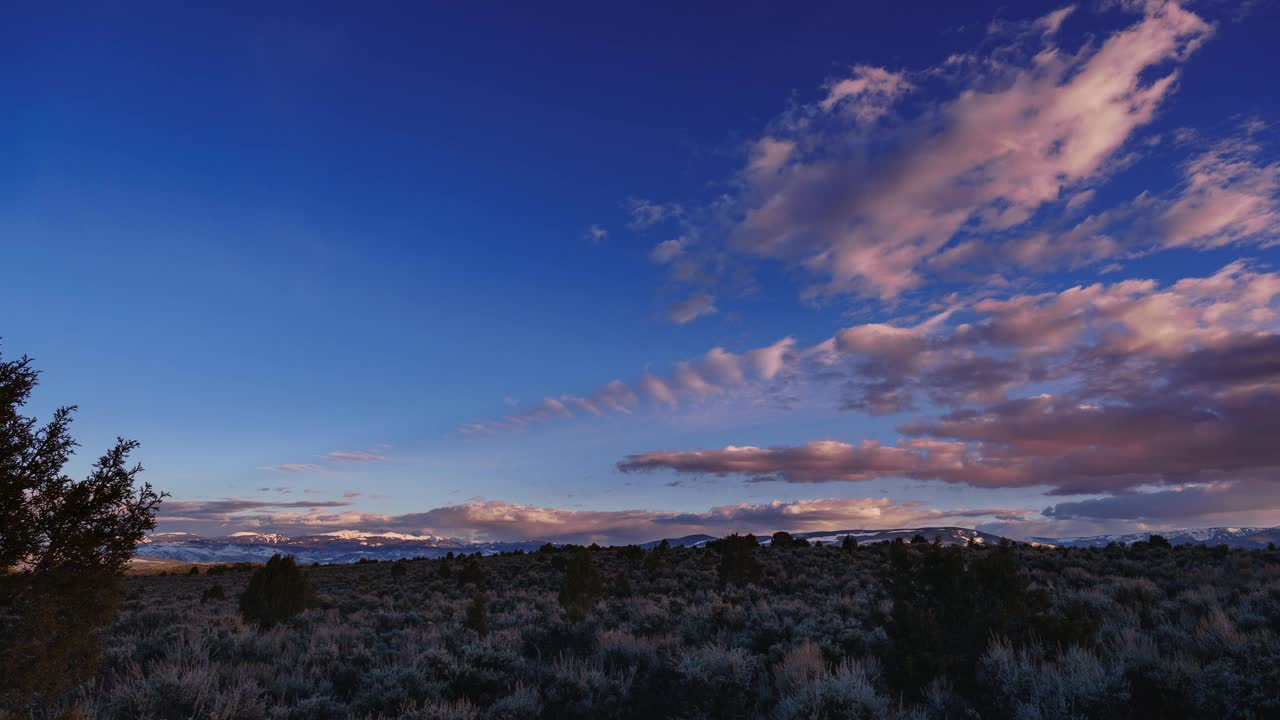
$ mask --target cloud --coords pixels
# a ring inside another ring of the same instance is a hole
[[[578,416],[600,416],[607,413],[632,414],[645,402],[654,407],[674,408],[685,402],[719,397],[747,390],[752,384],[775,381],[784,371],[796,342],[791,338],[784,338],[772,344],[736,355],[717,346],[699,358],[678,363],[665,377],[648,373],[630,384],[616,379],[585,396],[563,395],[548,398],[504,418],[468,424],[457,428],[463,434],[491,434],[500,430],[519,429],[550,420]]]
[[[887,114],[890,104],[912,86],[902,74],[859,65],[851,76],[833,83],[816,109],[788,115],[763,148],[791,148],[783,160],[781,150],[758,150],[745,174],[741,220],[731,233],[731,247],[745,254],[788,261],[826,280],[825,293],[855,292],[889,299],[920,284],[925,261],[954,241],[997,234],[1025,225],[1042,207],[1053,206],[1107,177],[1118,166],[1118,154],[1138,129],[1148,124],[1175,84],[1177,68],[1213,31],[1202,19],[1173,3],[1151,3],[1140,21],[1107,37],[1104,42],[1070,52],[1054,44],[1054,34],[1066,14],[1060,10],[1043,19],[1039,47],[1020,55],[1004,47],[999,60],[988,59],[952,100],[919,110],[912,118],[869,137],[862,126]],[[851,109],[852,126],[829,119],[830,112]]]
[[[1265,513],[1280,525],[1280,484],[1256,479],[1241,479],[1151,491],[1138,492],[1072,502],[1065,502],[1046,508],[1043,513],[1047,517],[1058,519],[1126,520],[1148,522],[1162,522],[1185,523],[1189,521],[1204,521],[1225,515],[1229,516],[1244,513]]]
[[[1268,243],[1280,239],[1280,163],[1259,164],[1254,161],[1261,149],[1257,144],[1245,139],[1235,139],[1218,143],[1202,154],[1190,160],[1185,167],[1185,185],[1177,197],[1162,207],[1155,222],[1163,245],[1167,247],[1189,246],[1203,249],[1250,241]]]
[[[834,393],[843,409],[879,414],[900,413],[927,404],[944,408],[1000,403],[1025,388],[1054,382],[1059,393],[1082,402],[1111,399],[1111,404],[1143,404],[1134,394],[1167,395],[1171,389],[1195,395],[1280,389],[1267,358],[1280,325],[1280,276],[1237,261],[1206,277],[1184,278],[1166,286],[1144,278],[1073,287],[1059,292],[1025,294],[943,303],[945,308],[926,318],[853,325],[811,346],[801,346],[791,337],[737,354],[716,346],[702,357],[679,363],[666,374],[650,373],[631,383],[615,380],[583,397],[562,393],[497,421],[484,421],[460,428],[462,432],[494,432],[562,418],[634,412],[643,407],[673,410],[691,402],[766,397],[784,387],[790,392],[808,392],[819,402],[829,402]]]
[[[678,324],[685,324],[697,318],[705,315],[714,314],[717,310],[714,296],[705,292],[697,292],[683,300],[668,307],[668,314],[671,320]]]
[[[684,209],[677,203],[660,203],[640,198],[630,198],[625,204],[625,208],[630,218],[630,226],[635,229],[642,229],[651,227],[667,221],[680,220],[684,215]]]
[[[689,239],[684,236],[667,240],[660,243],[654,247],[649,256],[653,262],[660,264],[665,264],[677,258],[684,253],[686,247],[689,243]]]
[[[186,501],[168,499],[162,505],[156,521],[164,526],[182,523],[186,528],[199,525],[218,526],[245,520],[246,513],[272,513],[287,509],[304,508],[314,511],[324,508],[346,507],[352,504],[348,501],[294,501],[260,500],[233,498],[223,498],[218,500]]]
[[[323,456],[327,462],[335,464],[361,464],[366,463],[389,462],[391,458],[379,454],[364,452],[332,451]]]
[[[327,453],[321,457],[325,465],[313,463],[291,463],[259,467],[260,470],[276,472],[299,473],[319,473],[332,472],[332,466],[389,462],[393,459],[381,453],[387,451],[392,446],[385,444],[379,444],[367,451],[334,451]]]
[[[258,469],[275,472],[300,473],[314,473],[325,472],[326,468],[318,464],[306,463],[288,463],[279,465],[267,466],[262,466]]]
[[[250,530],[298,535],[353,528],[369,531],[390,531],[451,536],[488,540],[549,540],[565,542],[631,543],[698,533],[801,531],[898,528],[1019,516],[1032,512],[1026,509],[988,508],[940,510],[915,502],[896,502],[887,498],[829,498],[718,506],[703,512],[687,513],[647,510],[587,510],[552,508],[495,501],[480,501],[399,515],[328,510],[347,503],[269,505],[237,500],[166,504],[184,506],[184,513],[161,519],[163,531],[217,531]],[[306,513],[289,510],[306,506]]]
[[[589,227],[584,236],[587,239],[594,243],[598,243],[607,238],[608,234],[607,230],[601,226],[594,224]]]
[[[852,76],[832,83],[828,89],[828,96],[818,104],[826,112],[838,110],[849,115],[860,124],[870,124],[886,115],[899,97],[913,88],[904,74],[866,65],[854,66]]]
[[[897,425],[903,437],[895,444],[825,440],[790,446],[655,451],[630,455],[618,465],[624,471],[664,470],[682,474],[736,475],[794,482],[856,482],[889,476],[991,487],[1046,486],[1052,494],[1130,494],[1143,487],[1229,481],[1241,477],[1280,477],[1280,447],[1269,440],[1280,432],[1280,279],[1237,261],[1206,277],[1182,279],[1164,287],[1145,279],[1070,288],[1060,292],[986,299],[949,309],[914,324],[869,323],[845,329],[817,346],[789,353],[797,382],[842,383],[846,408],[870,412],[898,412],[924,398],[931,407],[952,408],[933,419],[917,419]],[[1056,392],[1028,392],[1038,385],[1052,385]]]

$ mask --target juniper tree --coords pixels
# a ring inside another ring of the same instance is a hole
[[[155,527],[155,512],[163,496],[148,483],[136,483],[142,467],[128,460],[139,443],[121,438],[94,463],[86,479],[75,481],[63,471],[78,445],[69,431],[75,406],[58,407],[46,425],[21,413],[40,377],[26,355],[14,361],[0,361],[0,705],[18,709],[33,702],[47,701],[89,677],[96,666],[96,629],[109,623],[122,597],[120,578],[144,534]]]
[[[466,610],[466,614],[464,622],[465,627],[474,631],[482,638],[487,636],[489,631],[487,622],[485,602],[485,597],[483,593],[478,591],[473,597]]]
[[[763,566],[754,555],[759,543],[753,535],[741,536],[735,533],[709,544],[721,556],[717,571],[721,585],[734,584],[740,585],[759,582],[763,575]]]
[[[264,566],[255,572],[240,599],[239,605],[242,616],[246,622],[256,623],[263,630],[296,615],[316,604],[315,592],[306,573],[297,565],[293,557],[276,554]]]
[[[590,550],[579,549],[568,566],[564,577],[558,599],[570,622],[582,622],[597,598],[604,593],[604,579],[594,566]]]

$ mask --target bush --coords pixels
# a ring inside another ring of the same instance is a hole
[[[221,601],[225,599],[225,589],[220,583],[216,583],[203,591],[200,598],[202,603]]]
[[[263,629],[267,629],[296,615],[316,604],[316,596],[308,577],[298,566],[293,557],[276,554],[265,565],[254,573],[245,592],[240,596],[239,607],[244,620],[256,624]]]

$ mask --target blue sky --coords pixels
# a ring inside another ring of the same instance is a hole
[[[34,413],[75,402],[86,457],[120,434],[140,440],[148,480],[173,494],[162,527],[219,534],[251,527],[299,532],[355,525],[468,536],[645,539],[668,531],[964,524],[1023,534],[1186,524],[1280,523],[1280,496],[1265,479],[1280,457],[1227,462],[1254,433],[1252,408],[1272,401],[1276,378],[1185,387],[1187,405],[1227,421],[1196,460],[1116,469],[1113,461],[1205,433],[1204,422],[1154,402],[1209,352],[1253,358],[1274,334],[1279,97],[1271,90],[1279,16],[1273,4],[1045,6],[1033,10],[990,4],[794,7],[779,4],[511,7],[223,4],[206,10],[145,4],[19,8],[0,32],[0,86],[6,98],[0,171],[0,335],[6,356],[29,354],[45,372]],[[1168,422],[1170,432],[1119,447],[1077,442],[1063,413],[1081,406]],[[1051,394],[1037,438],[985,437],[955,426],[904,429],[957,414],[1008,418],[1013,403]],[[1041,328],[1072,286],[1100,287],[1072,316],[1107,319],[1052,338],[1010,329],[1013,307],[1034,307]],[[635,399],[603,408],[601,391],[619,379]],[[777,364],[766,369],[750,351],[774,346]],[[990,336],[974,346],[964,324]]]

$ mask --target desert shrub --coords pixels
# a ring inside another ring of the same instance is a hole
[[[1109,717],[1126,703],[1127,690],[1122,683],[1100,659],[1084,649],[1074,646],[1067,649],[1056,663],[1037,661],[1038,649],[1034,647],[1016,648],[1006,640],[998,639],[992,643],[982,658],[983,682],[992,713],[1000,717],[1059,719]]]
[[[748,718],[755,712],[758,700],[756,690],[759,686],[759,662],[742,648],[728,648],[718,645],[708,645],[687,651],[675,660],[675,671],[678,677],[677,694],[679,706],[703,713],[706,717],[721,718]]]
[[[360,679],[358,688],[353,695],[350,704],[351,711],[358,715],[393,716],[399,714],[401,710],[439,699],[444,690],[443,683],[429,681],[417,668],[401,666],[373,668],[365,672]]]
[[[390,574],[392,578],[402,578],[406,576],[407,572],[407,564],[403,561],[397,561],[392,566]]]
[[[206,577],[124,577],[128,597],[104,640],[103,660],[93,688],[64,710],[100,720],[139,717],[138,712],[230,717],[309,718],[684,718],[814,717],[959,718],[1280,718],[1275,687],[1280,686],[1280,559],[1266,553],[1191,547],[1140,550],[996,548],[873,543],[849,553],[833,546],[753,554],[765,571],[760,583],[719,585],[720,551],[697,548],[636,553],[606,549],[591,553],[592,568],[611,583],[626,577],[634,594],[599,597],[582,623],[565,623],[559,596],[565,577],[551,566],[554,557],[569,565],[585,547],[529,554],[461,558],[453,576],[474,561],[488,580],[483,600],[488,636],[469,630],[466,613],[478,590],[474,585],[438,581],[430,564],[411,586],[369,565],[322,566],[307,573],[331,606],[265,631],[246,627],[226,604],[194,605],[191,599],[216,582],[238,596],[251,579],[249,572]],[[195,693],[200,703],[165,709],[161,688]],[[901,651],[916,656],[920,680],[900,685]],[[904,634],[893,623],[916,614],[925,621],[919,636]],[[644,566],[657,556],[662,568],[651,576]],[[190,672],[202,667],[209,684]]]
[[[284,621],[317,604],[316,594],[306,573],[298,567],[293,557],[276,554],[261,568],[253,574],[247,588],[240,598],[239,605],[242,616],[246,622],[252,622],[265,629]]]
[[[221,583],[215,583],[203,591],[200,598],[202,603],[221,601],[225,599],[225,589]]]
[[[598,717],[617,717],[620,713],[630,688],[630,673],[611,673],[598,662],[562,655],[542,678],[542,690],[547,717],[587,720]]]
[[[543,705],[539,693],[534,690],[522,686],[516,688],[512,693],[498,699],[483,713],[484,720],[536,720],[543,716]]]
[[[803,679],[791,688],[775,709],[773,716],[779,720],[875,720],[895,716],[890,699],[877,690],[864,665],[847,661],[831,672],[825,671]]]

